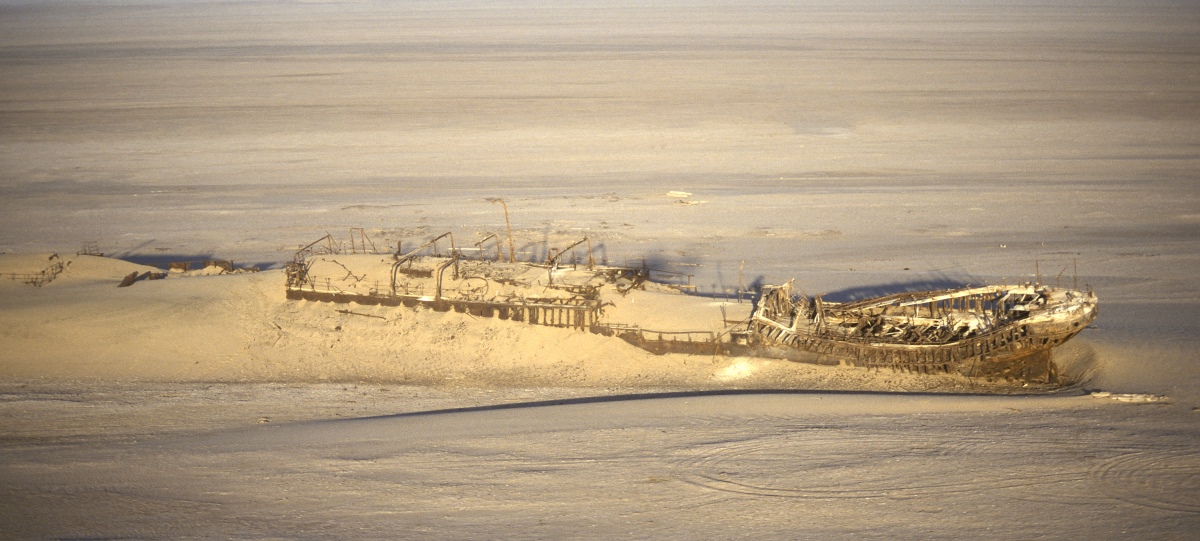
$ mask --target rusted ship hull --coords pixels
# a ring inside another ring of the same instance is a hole
[[[1073,337],[1094,320],[1098,314],[1095,294],[1040,286],[992,286],[894,295],[844,304],[823,302],[820,298],[793,297],[791,285],[767,286],[744,335],[738,338],[747,347],[783,353],[798,351],[833,359],[856,366],[924,372],[956,372],[971,376],[1055,382],[1058,374],[1049,352]]]

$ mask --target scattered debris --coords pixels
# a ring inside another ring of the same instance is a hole
[[[81,249],[77,251],[76,255],[84,255],[100,257],[105,255],[99,250],[97,242],[93,241],[85,243]]]
[[[65,267],[57,252],[49,256],[50,265],[39,272],[35,273],[5,273],[0,275],[9,277],[12,281],[20,281],[26,284],[40,287],[51,282],[63,272]]]
[[[138,272],[135,271],[125,276],[118,286],[119,287],[128,287],[132,285],[136,280],[138,276]]]
[[[670,191],[665,194],[669,197],[677,199],[676,204],[691,206],[692,205],[704,204],[708,201],[696,200],[688,200],[693,194],[689,192],[679,191]]]
[[[214,267],[219,268],[227,272],[232,272],[234,268],[233,266],[233,262],[228,260],[208,260],[204,262],[204,267],[207,268]]]
[[[139,273],[135,271],[126,276],[118,286],[119,287],[128,287],[134,284],[135,282],[145,280],[155,280],[164,279],[168,276],[168,272],[158,271],[146,271],[139,274]]]
[[[203,261],[194,261],[172,262],[168,264],[168,272],[175,274],[182,274],[190,276],[201,275],[209,275],[232,274],[251,272],[259,272],[260,270],[257,266],[241,268],[237,268],[233,260],[205,260]]]
[[[350,310],[338,309],[336,312],[349,315],[354,315],[379,319],[386,320],[386,318],[382,316],[377,315],[351,311]]]
[[[1095,391],[1089,394],[1094,398],[1107,398],[1118,402],[1137,403],[1163,403],[1168,402],[1168,397],[1163,395],[1130,393],[1114,393],[1106,391]]]

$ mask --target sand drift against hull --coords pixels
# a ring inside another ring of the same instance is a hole
[[[504,261],[498,236],[492,235],[476,244],[478,256],[472,260],[456,247],[452,233],[443,234],[410,251],[382,254],[359,228],[347,248],[328,235],[298,250],[285,270],[288,299],[393,306],[423,307],[530,324],[569,328],[619,338],[654,353],[755,356],[929,373],[959,373],[970,377],[1061,384],[1051,351],[1086,328],[1098,316],[1095,293],[1036,284],[986,286],[890,295],[847,303],[835,303],[793,292],[792,282],[761,287],[746,317],[728,318],[725,304],[721,303],[721,320],[692,328],[679,328],[678,317],[671,321],[646,318],[622,320],[612,313],[635,300],[627,297],[632,290],[696,299],[695,311],[702,311],[713,300],[687,294],[694,291],[691,285],[652,280],[652,274],[672,275],[648,268],[597,265],[586,237],[562,249],[551,249],[542,262]],[[482,244],[490,239],[496,242],[496,258],[486,257]],[[438,254],[438,241],[450,246],[449,254]],[[587,259],[580,259],[574,250],[587,247]]]

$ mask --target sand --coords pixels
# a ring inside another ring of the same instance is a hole
[[[773,538],[1189,538],[1200,525],[1196,419],[1200,398],[1200,201],[1196,15],[1186,2],[857,3],[606,3],[148,2],[2,2],[0,26],[0,273],[41,271],[56,253],[65,271],[42,288],[0,279],[0,531],[13,538],[473,538],[748,537]],[[587,235],[601,260],[689,275],[702,299],[630,303],[612,314],[687,325],[684,306],[737,306],[736,290],[793,279],[805,292],[842,300],[909,289],[1033,280],[1095,289],[1101,318],[1057,354],[1073,385],[1050,396],[997,396],[985,382],[746,358],[653,355],[599,336],[419,310],[286,301],[281,266],[296,248],[329,233],[343,240],[358,226],[380,247],[414,246],[448,230],[465,246],[506,228],[497,196],[508,205],[518,258],[536,259]],[[262,273],[178,276],[116,288],[122,276],[179,261],[229,259]],[[109,257],[75,255],[90,241]]]

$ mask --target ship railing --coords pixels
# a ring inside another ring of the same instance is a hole
[[[54,280],[65,269],[61,261],[54,263],[48,267],[37,273],[4,273],[0,275],[7,277],[14,281],[20,281],[26,284],[40,287]]]
[[[300,292],[340,295],[373,299],[395,299],[433,302],[439,300],[425,293],[424,284],[419,284],[415,287],[411,287],[407,284],[399,284],[395,293],[376,285],[365,291],[341,288],[334,284],[332,279],[315,277],[310,275],[304,283],[289,285],[287,289]],[[556,309],[564,308],[573,309],[598,309],[600,304],[598,300],[575,297],[515,297],[513,298],[488,300],[478,299],[442,298],[447,302],[514,307]]]

